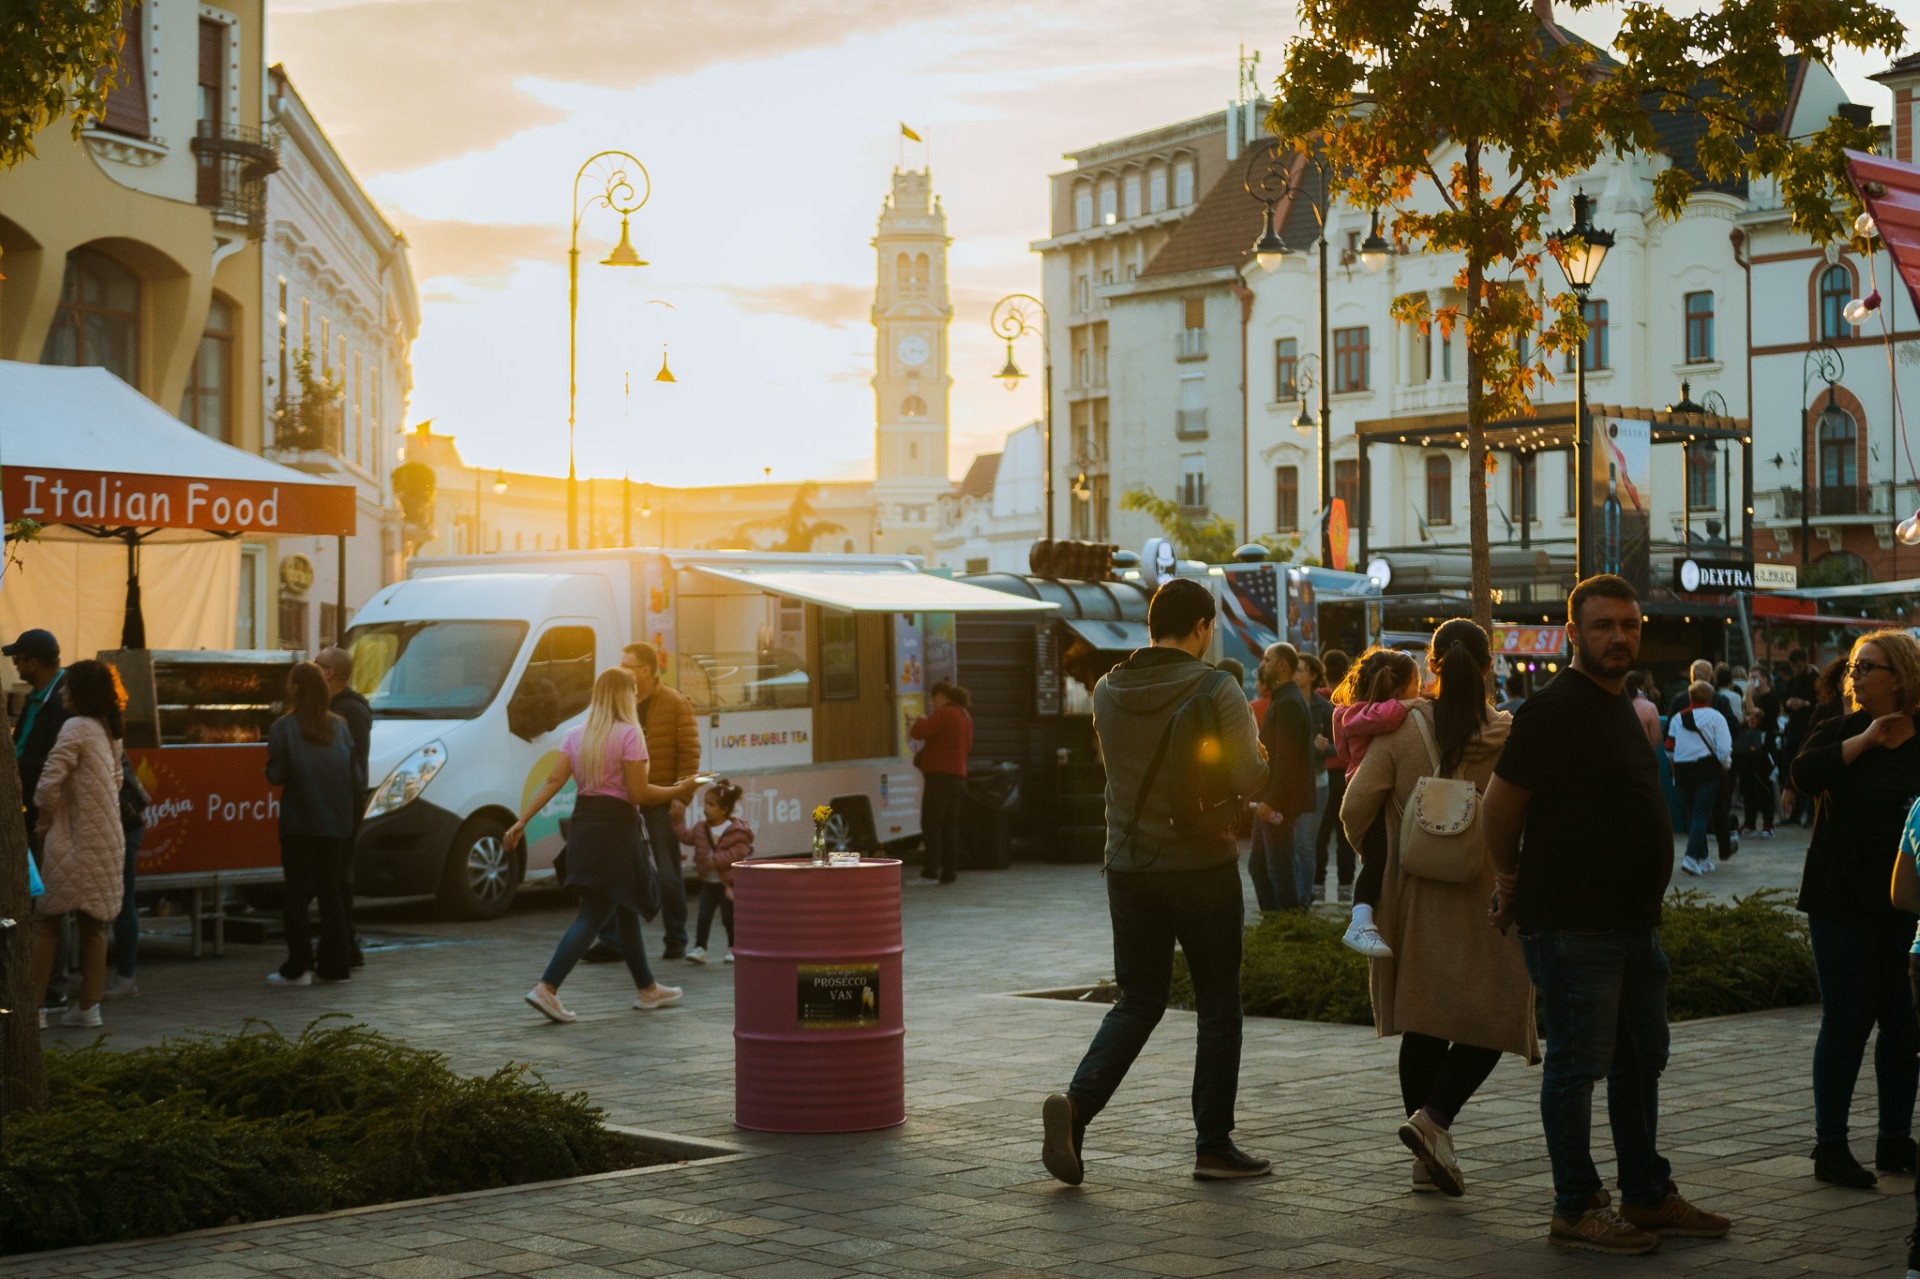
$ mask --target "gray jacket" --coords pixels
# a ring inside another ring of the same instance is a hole
[[[355,758],[349,725],[334,715],[334,741],[325,745],[309,742],[299,731],[298,723],[290,713],[275,720],[269,729],[266,780],[283,788],[279,803],[279,831],[283,835],[348,839],[354,834],[358,800],[367,783],[364,768]]]
[[[1138,650],[1101,680],[1094,692],[1094,722],[1106,766],[1106,857],[1110,870],[1172,872],[1199,870],[1236,860],[1238,844],[1232,830],[1173,830],[1170,788],[1171,763],[1165,760],[1146,798],[1132,840],[1125,834],[1155,749],[1179,705],[1216,669],[1182,651],[1165,646]],[[1230,679],[1219,679],[1212,693],[1222,728],[1224,759],[1235,790],[1248,798],[1260,792],[1268,777],[1260,755],[1254,722],[1242,690]]]

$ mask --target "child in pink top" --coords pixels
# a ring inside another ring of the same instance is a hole
[[[1419,695],[1419,669],[1412,656],[1400,650],[1376,647],[1362,655],[1334,695],[1333,734],[1336,761],[1344,765],[1349,781],[1354,777],[1373,738],[1396,731],[1404,722],[1410,705]],[[1392,953],[1373,923],[1373,909],[1379,897],[1387,854],[1385,816],[1376,820],[1360,839],[1350,838],[1362,860],[1361,874],[1356,879],[1351,920],[1342,942],[1368,957],[1388,958]]]

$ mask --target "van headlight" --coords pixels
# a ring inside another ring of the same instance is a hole
[[[443,741],[435,740],[417,749],[393,769],[372,795],[364,814],[368,820],[404,807],[418,797],[446,762],[447,754]]]

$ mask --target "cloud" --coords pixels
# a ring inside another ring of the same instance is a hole
[[[563,263],[567,244],[561,227],[545,225],[486,224],[453,220],[430,220],[399,214],[393,219],[410,244],[410,260],[417,278],[423,282],[451,277],[478,283],[498,285],[523,261],[534,258]]]
[[[717,291],[730,298],[740,310],[750,314],[773,315],[795,318],[830,329],[839,329],[868,322],[873,295],[872,287],[840,283],[815,282],[764,286],[721,286]]]
[[[282,63],[352,166],[363,175],[402,170],[482,150],[525,129],[562,120],[564,111],[538,101],[526,86],[539,81],[628,89],[721,63],[750,61],[840,43],[849,37],[925,20],[925,12],[887,0],[572,0],[531,5],[524,0],[366,0],[276,12],[270,31],[272,57]],[[770,128],[779,106],[767,103]]]

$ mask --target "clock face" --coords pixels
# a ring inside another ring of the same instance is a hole
[[[909,335],[900,339],[895,352],[902,363],[910,367],[917,367],[925,363],[930,354],[930,347],[925,338],[917,335]]]

